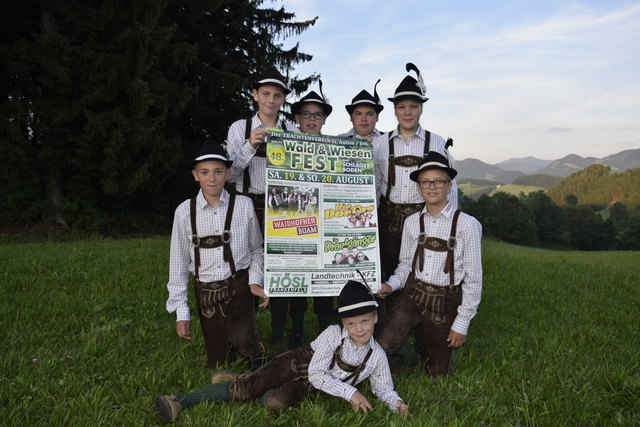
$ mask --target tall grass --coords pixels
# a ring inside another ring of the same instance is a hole
[[[353,414],[348,403],[325,395],[315,395],[300,406],[277,415],[268,413],[258,402],[199,405],[179,415],[179,425],[462,425],[640,425],[640,342],[638,329],[640,297],[640,257],[638,252],[610,252],[590,253],[537,250],[488,241],[484,245],[485,288],[479,311],[471,326],[467,345],[455,355],[455,376],[430,380],[417,370],[395,374],[396,389],[409,405],[413,416],[409,420],[390,413],[380,402],[369,415]],[[196,320],[192,326],[193,342],[177,339],[174,328],[174,316],[165,312],[168,253],[168,237],[140,239],[26,243],[0,241],[0,322],[1,332],[0,425],[155,425],[157,420],[152,401],[153,394],[187,391],[208,384],[210,371],[205,367],[204,348]],[[258,315],[259,329],[268,342],[269,313],[263,309]],[[308,314],[309,336],[317,332],[315,319]],[[246,370],[246,361],[239,360],[230,365],[231,369]],[[364,394],[375,400],[367,386]]]

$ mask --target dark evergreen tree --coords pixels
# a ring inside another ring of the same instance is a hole
[[[532,244],[537,241],[536,234],[535,218],[532,212],[527,205],[523,204],[517,196],[502,192],[498,192],[491,197],[492,201],[492,212],[491,216],[488,220],[489,226],[493,235],[509,243],[524,244]]]
[[[544,191],[538,191],[525,195],[521,195],[521,199],[529,208],[533,213],[535,220],[537,237],[540,242],[551,243],[559,242],[564,240],[566,229],[566,220],[563,209],[556,204],[549,198]]]
[[[206,135],[221,138],[231,120],[249,111],[248,89],[255,71],[269,64],[287,65],[311,59],[296,48],[284,49],[280,40],[303,31],[316,21],[292,22],[294,15],[282,9],[260,9],[261,1],[199,1],[189,2],[134,0],[128,2],[63,0],[52,2],[27,1],[3,2],[3,22],[11,23],[11,32],[4,31],[0,49],[3,60],[3,97],[0,110],[5,118],[1,127],[0,155],[13,166],[0,171],[0,214],[6,217],[33,221],[52,216],[59,225],[98,230],[142,230],[159,218],[170,224],[173,207],[190,194],[189,179],[190,159],[197,143]],[[309,82],[313,77],[300,81],[298,88]]]
[[[623,250],[640,250],[640,212],[635,212],[627,217],[626,219],[620,221],[617,226],[618,232],[617,248]]]
[[[610,220],[604,221],[601,216],[596,213],[590,208],[583,206],[566,206],[565,211],[567,218],[567,229],[569,241],[574,248],[580,250],[606,250],[610,248],[615,239],[616,235],[615,228]]]

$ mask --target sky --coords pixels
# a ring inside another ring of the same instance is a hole
[[[354,0],[272,0],[271,7],[282,5],[300,21],[319,16],[317,23],[300,35],[281,40],[285,49],[299,41],[300,50],[313,56],[312,61],[295,66],[290,75],[307,76],[315,72],[320,73],[325,94],[334,108],[323,129],[323,133],[333,135],[348,131],[351,126],[345,107],[362,88],[372,93],[376,79],[381,78],[378,90],[384,106],[377,128],[388,132],[397,124],[389,98],[406,75],[405,64],[411,61],[420,69],[427,87],[428,102],[424,104],[421,124],[430,131],[454,139],[453,155],[457,159],[475,158],[494,164],[507,159],[531,156],[552,161],[571,154],[601,158],[624,150],[640,148],[640,1],[538,1]],[[318,92],[317,82],[308,89]]]

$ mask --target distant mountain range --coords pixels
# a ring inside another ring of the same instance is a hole
[[[458,180],[467,178],[493,181],[502,184],[510,184],[515,179],[524,175],[548,175],[558,177],[566,177],[593,164],[603,164],[611,167],[612,172],[621,172],[633,168],[640,168],[640,149],[629,149],[600,159],[593,157],[584,158],[574,153],[557,160],[544,160],[533,157],[517,158],[507,160],[494,165],[488,164],[477,159],[472,158],[456,161],[455,167],[458,172]]]

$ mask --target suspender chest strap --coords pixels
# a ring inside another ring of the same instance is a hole
[[[412,271],[416,271],[416,264],[418,264],[418,271],[424,270],[424,250],[429,250],[439,252],[448,252],[443,270],[444,274],[448,273],[450,278],[450,286],[455,286],[454,267],[454,252],[456,245],[456,238],[457,224],[460,212],[459,209],[454,212],[449,238],[446,240],[434,237],[428,237],[425,232],[424,219],[424,212],[420,217],[420,233],[418,237],[418,244],[414,256],[412,266]]]
[[[424,144],[423,157],[410,155],[395,157],[393,139],[390,132],[390,136],[388,140],[389,149],[388,168],[388,178],[387,189],[385,195],[388,200],[392,187],[396,185],[395,166],[408,167],[417,167],[428,154],[430,145],[430,132],[425,129],[424,140]]]
[[[249,170],[250,166],[249,164],[244,170],[243,175],[243,188],[242,193],[246,195],[249,194],[249,190],[251,182]],[[266,143],[262,143],[257,146],[254,156],[259,157],[266,158]],[[252,118],[247,118],[245,124],[245,141],[250,138],[252,123]],[[287,131],[286,122],[283,121],[283,130]]]
[[[200,255],[200,249],[209,249],[223,246],[223,260],[229,264],[232,276],[236,274],[236,270],[231,247],[231,219],[232,221],[235,202],[235,194],[230,194],[229,204],[225,220],[224,231],[219,235],[200,236],[197,234],[196,219],[197,208],[196,203],[197,198],[195,197],[190,200],[190,214],[192,237],[192,243],[194,247],[194,258],[195,278],[199,281],[199,268],[201,264]]]
[[[343,361],[341,357],[341,353],[342,347],[344,341],[344,337],[341,343],[336,349],[334,353],[332,361],[330,365],[330,370],[337,364],[340,369],[344,371],[349,373],[349,375],[340,381],[347,382],[351,379],[351,385],[355,385],[360,375],[366,366],[366,364],[370,357],[372,353],[373,349],[371,347],[360,365],[356,366],[351,365]]]

